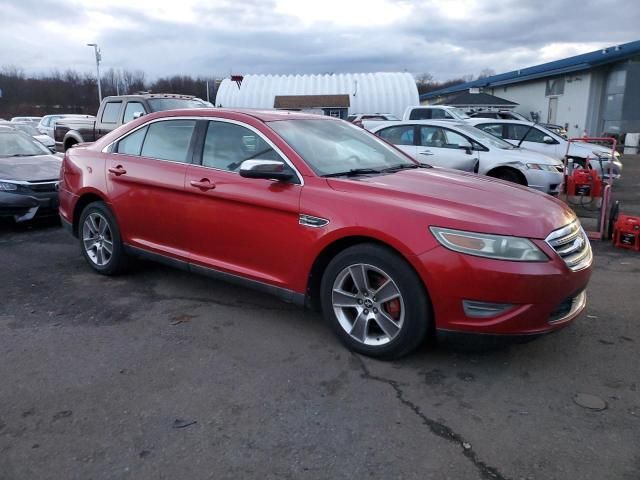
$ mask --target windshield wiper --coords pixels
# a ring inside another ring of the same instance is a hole
[[[416,164],[402,164],[393,166],[383,169],[383,172],[393,172],[405,169],[427,168],[431,168],[433,167],[429,164],[423,163],[420,163]]]
[[[380,170],[371,168],[356,168],[354,169],[350,169],[349,171],[332,173],[321,175],[324,177],[331,177],[348,176],[348,177],[361,175],[368,174],[375,174],[384,173]]]

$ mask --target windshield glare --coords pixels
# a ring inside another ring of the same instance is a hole
[[[190,99],[178,98],[150,98],[148,101],[150,107],[153,112],[181,109],[198,108],[206,107],[202,102]]]
[[[49,150],[41,144],[25,134],[18,132],[6,132],[0,133],[0,157],[25,156],[30,156],[50,154]]]
[[[316,174],[321,175],[337,174],[355,169],[368,169],[381,170],[385,168],[416,165],[411,160],[376,137],[360,128],[343,121],[334,121],[323,119],[316,120],[287,120],[270,122],[269,125],[303,158]]]
[[[479,142],[485,144],[489,144],[495,148],[506,149],[512,149],[517,147],[508,142],[492,135],[476,127],[468,125],[458,125],[459,129]]]

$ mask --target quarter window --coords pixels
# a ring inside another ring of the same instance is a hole
[[[117,123],[118,115],[122,102],[108,102],[105,106],[102,114],[101,121],[103,123]]]
[[[428,108],[416,108],[411,111],[409,120],[422,120],[431,119],[432,117],[432,109]]]
[[[148,127],[144,127],[139,129],[127,136],[120,140],[117,145],[116,152],[122,154],[139,156],[141,152],[143,142],[148,129]]]
[[[235,172],[239,169],[242,162],[249,159],[282,160],[279,154],[260,136],[248,128],[238,125],[224,122],[210,121],[208,126],[204,144],[202,159],[202,165],[208,167]]]
[[[387,128],[380,131],[378,135],[385,140],[395,145],[414,145],[414,126],[410,125],[400,126]]]
[[[188,156],[190,142],[193,134],[196,122],[195,120],[166,120],[150,124],[141,151],[142,156],[171,161],[185,163],[191,162]]]

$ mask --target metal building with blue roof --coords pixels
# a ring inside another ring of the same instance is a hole
[[[445,103],[454,96],[466,91],[487,93],[520,104],[515,110],[530,117],[535,117],[542,122],[564,125],[572,136],[584,134],[597,135],[605,133],[620,134],[630,132],[640,132],[640,40],[638,40],[563,59],[487,77],[420,95],[421,103]]]

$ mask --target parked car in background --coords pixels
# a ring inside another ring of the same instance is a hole
[[[31,220],[37,215],[58,215],[58,193],[57,188],[61,164],[61,159],[54,155],[43,145],[28,135],[15,129],[0,127],[0,217],[7,217],[12,218],[17,222]]]
[[[395,116],[391,114],[385,113],[376,113],[372,114],[355,114],[347,116],[347,120],[355,125],[362,127],[365,121],[369,124],[373,125],[375,122],[384,121],[399,121],[400,119]]]
[[[456,107],[448,106],[413,106],[407,108],[404,113],[402,120],[451,120],[464,121],[470,118],[465,111]]]
[[[85,261],[97,272],[108,275],[122,271],[130,255],[162,261],[176,267],[257,288],[301,305],[318,306],[340,339],[356,352],[382,358],[399,357],[415,349],[428,336],[462,334],[533,336],[554,331],[571,322],[585,308],[587,283],[591,273],[592,255],[589,242],[572,209],[550,196],[494,179],[420,165],[404,153],[361,128],[331,117],[280,111],[202,109],[152,113],[100,138],[97,142],[67,150],[61,171],[60,212],[64,226],[78,238]]]
[[[468,114],[472,118],[479,118],[502,119],[520,120],[527,121],[531,121],[523,115],[513,111],[507,110],[482,110]]]
[[[54,137],[54,129],[56,121],[63,119],[92,119],[96,118],[92,115],[72,114],[56,114],[52,115],[47,115],[43,116],[39,123],[37,127],[40,132],[47,135],[53,139]]]
[[[620,177],[622,169],[619,152],[614,152],[613,159],[611,149],[600,145],[584,142],[573,142],[569,144],[568,140],[538,124],[531,122],[508,120],[473,119],[468,122],[486,132],[509,142],[514,145],[524,147],[529,150],[539,152],[562,161],[566,155],[573,160],[576,165],[585,167],[587,157],[592,168],[598,172],[601,176],[608,177],[609,168],[611,167],[614,179]]]
[[[517,148],[510,144],[465,123],[457,123],[449,121],[403,121],[392,123],[381,124],[371,129],[372,133],[395,145],[410,156],[418,161],[441,167],[449,168],[486,175],[527,186],[540,191],[554,195],[559,193],[563,178],[563,165],[560,161],[539,153]]]
[[[11,122],[24,123],[30,124],[35,127],[36,126],[37,126],[41,118],[42,117],[32,116],[18,116],[13,118],[12,117]]]
[[[25,133],[41,143],[48,148],[51,152],[55,153],[55,144],[54,140],[50,137],[41,133],[34,127],[30,124],[24,123],[11,123],[11,128]],[[0,128],[2,128],[1,124]]]
[[[64,119],[56,121],[54,132],[57,151],[65,151],[76,144],[95,141],[120,126],[148,113],[167,110],[190,108],[203,108],[208,107],[203,101],[192,96],[168,94],[142,94],[138,95],[111,96],[103,99],[95,119]]]

